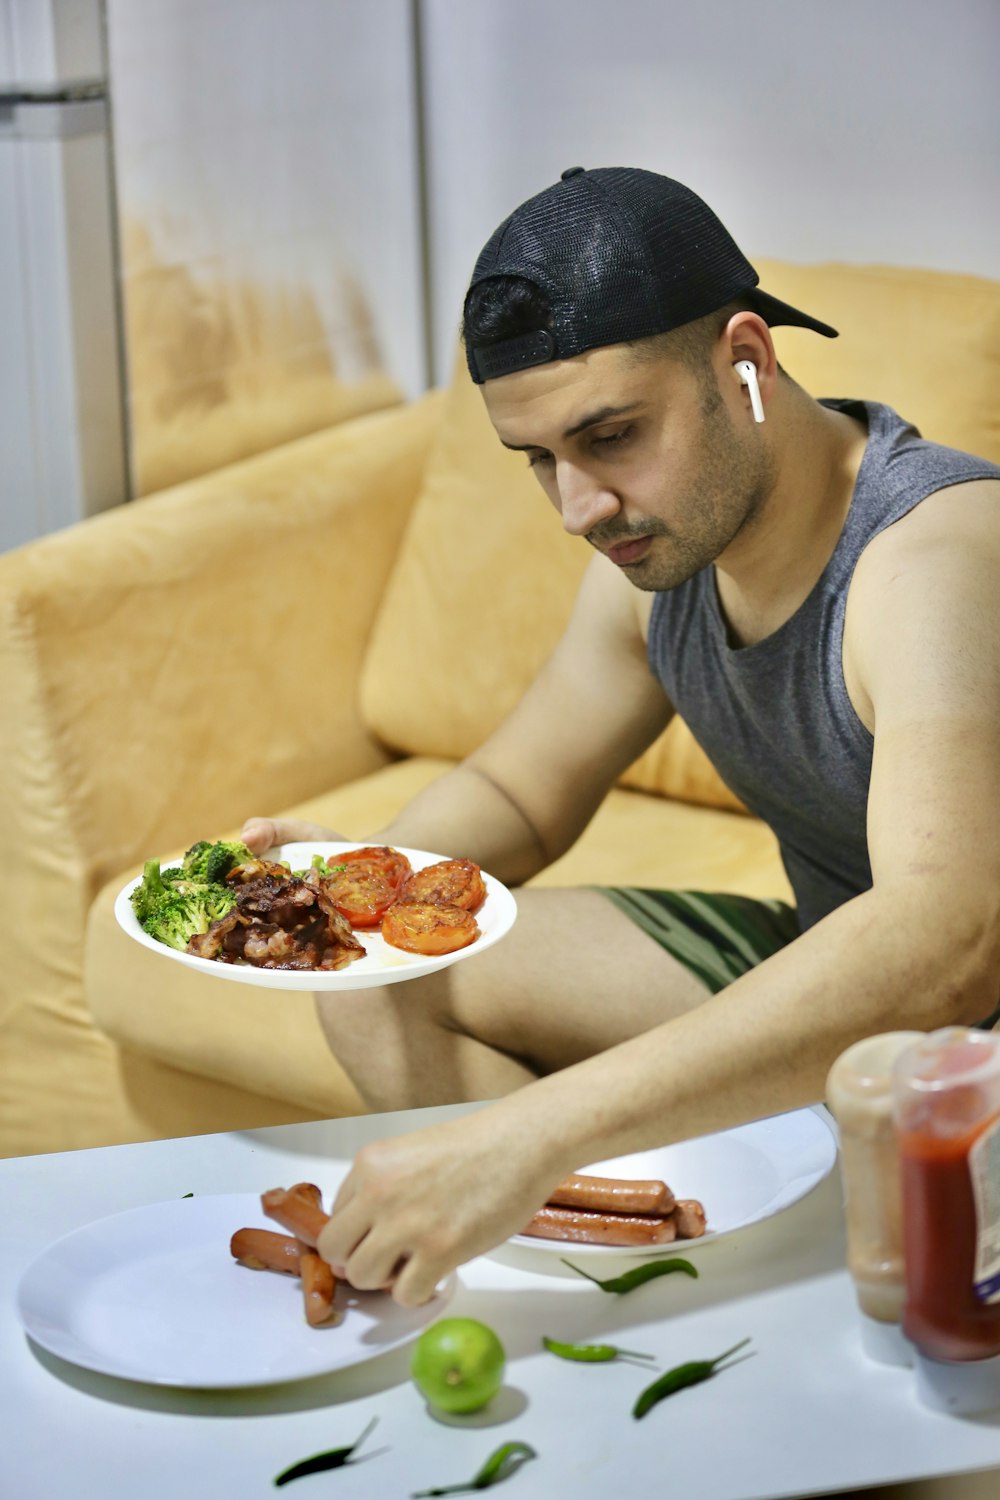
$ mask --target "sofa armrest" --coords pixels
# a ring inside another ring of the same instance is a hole
[[[366,730],[358,708],[357,680],[369,635],[437,426],[440,398],[435,392],[415,403],[364,417],[86,521],[0,558],[0,674],[5,704],[0,720],[0,876],[7,910],[18,912],[18,941],[9,950],[0,1020],[6,1003],[82,1007],[81,973],[86,910],[101,884],[145,858],[239,825],[245,815],[285,807],[380,766],[387,756]]]

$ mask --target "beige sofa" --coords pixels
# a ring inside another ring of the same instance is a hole
[[[565,537],[522,460],[497,444],[460,360],[452,389],[321,433],[92,520],[0,558],[0,838],[6,939],[0,1007],[0,1154],[19,1154],[355,1113],[360,1102],[323,1043],[309,995],[266,991],[191,974],[125,938],[112,919],[113,895],[144,860],[238,828],[246,814],[295,810],[365,839],[416,790],[473,747],[513,705],[559,633],[590,549]],[[834,344],[798,330],[777,330],[778,351],[788,371],[813,393],[886,399],[935,438],[1000,460],[1000,286],[977,278],[889,268],[760,264],[763,286],[841,328]],[[769,830],[740,809],[676,722],[613,791],[578,845],[539,882],[633,881],[782,895],[788,890]]]

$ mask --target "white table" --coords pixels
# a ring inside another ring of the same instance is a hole
[[[141,1495],[144,1500],[253,1500],[273,1495],[272,1476],[301,1457],[354,1441],[373,1415],[380,1422],[361,1452],[372,1455],[348,1469],[297,1480],[291,1496],[393,1500],[417,1489],[468,1480],[500,1442],[523,1439],[539,1453],[496,1492],[511,1500],[675,1494],[702,1500],[745,1500],[823,1494],[925,1476],[967,1475],[906,1493],[961,1499],[999,1494],[1000,1443],[1000,1413],[965,1420],[934,1413],[917,1403],[911,1372],[870,1364],[860,1350],[852,1288],[845,1270],[840,1186],[836,1171],[790,1211],[698,1250],[699,1280],[668,1276],[619,1299],[602,1293],[546,1257],[510,1248],[467,1264],[448,1314],[476,1316],[497,1329],[508,1351],[507,1385],[485,1412],[449,1423],[432,1418],[408,1377],[409,1349],[396,1349],[342,1373],[244,1392],[197,1392],[134,1384],[87,1372],[47,1354],[27,1341],[14,1314],[14,1294],[21,1272],[50,1241],[101,1216],[190,1193],[251,1192],[305,1178],[331,1189],[363,1142],[455,1116],[478,1105],[436,1109],[0,1161],[0,1494],[21,1500],[68,1500]],[[602,1339],[659,1354],[660,1368],[716,1354],[751,1334],[753,1355],[706,1384],[665,1401],[639,1423],[630,1418],[631,1403],[651,1376],[631,1364],[579,1365],[560,1361],[539,1348],[542,1333],[572,1339]]]

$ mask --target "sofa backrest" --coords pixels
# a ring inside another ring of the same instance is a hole
[[[591,548],[564,533],[523,458],[500,446],[460,355],[422,487],[375,629],[362,677],[363,715],[375,735],[400,752],[460,758],[477,746],[515,705],[562,631]],[[845,265],[799,266],[759,260],[762,287],[840,328],[840,338],[832,341],[798,329],[775,329],[779,357],[789,373],[813,395],[854,396],[886,401],[919,426],[927,437],[1000,461],[1000,283],[939,272]],[[682,722],[676,721],[624,776],[623,784],[707,805],[739,809]]]

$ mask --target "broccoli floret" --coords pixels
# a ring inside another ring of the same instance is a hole
[[[208,856],[213,846],[209,841],[199,840],[190,847],[186,852],[178,872],[182,871],[185,876],[203,879],[207,876],[206,866]]]
[[[171,947],[184,951],[191,936],[206,932],[214,921],[226,914],[236,903],[234,894],[221,884],[185,877],[182,867],[161,872],[159,861],[151,860],[146,863],[142,882],[133,891],[130,899],[140,924],[149,935]]]
[[[155,939],[173,948],[185,951],[192,936],[207,932],[211,925],[237,904],[230,890],[218,885],[207,885],[187,894],[169,890],[143,923],[144,929]]]
[[[154,859],[145,863],[142,882],[131,892],[130,900],[138,920],[144,927],[147,918],[162,899],[167,891],[162,878],[159,861]]]
[[[220,841],[212,844],[205,858],[205,877],[212,882],[221,882],[234,866],[256,858],[253,853],[244,843],[237,841]]]
[[[178,894],[189,894],[203,892],[210,883],[205,876],[191,877],[185,874],[182,865],[161,869],[161,879],[165,887]]]

